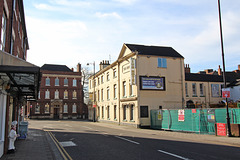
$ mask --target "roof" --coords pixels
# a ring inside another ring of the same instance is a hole
[[[215,75],[206,74],[190,73],[185,73],[185,80],[188,81],[195,81],[210,82],[223,82],[223,76]],[[234,78],[232,77],[226,76],[226,81],[229,82],[233,82],[234,80]]]
[[[74,72],[72,70],[65,65],[61,65],[49,64],[44,64],[41,68],[41,70],[54,71],[70,72]]]
[[[130,50],[134,52],[135,51],[137,51],[139,55],[151,55],[162,56],[171,57],[184,58],[183,56],[176,51],[171,47],[157,46],[148,46],[144,45],[130,44],[125,44]]]

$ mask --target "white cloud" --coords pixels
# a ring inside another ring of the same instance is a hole
[[[113,18],[122,19],[122,18],[119,14],[115,12],[109,13],[105,13],[97,12],[95,15],[100,18],[105,18],[109,17]]]

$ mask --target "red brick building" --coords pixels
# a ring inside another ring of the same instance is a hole
[[[81,66],[79,63],[77,66],[77,71],[75,72],[71,69],[64,65],[58,65],[46,64],[41,67],[41,71],[42,75],[40,88],[39,95],[37,102],[32,104],[30,108],[31,111],[30,118],[34,118],[41,119],[41,118],[48,119],[74,119],[81,118],[85,119],[87,115],[87,108],[85,104],[84,106],[83,99],[83,87],[81,81],[82,76],[81,73]]]

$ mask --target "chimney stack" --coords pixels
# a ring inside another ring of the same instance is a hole
[[[109,61],[107,60],[102,60],[104,61],[100,62],[99,66],[100,70],[101,70],[110,65]]]
[[[81,76],[81,65],[79,62],[77,65],[77,72],[79,72]]]
[[[220,64],[218,70],[218,75],[222,75],[222,71],[220,67]]]
[[[185,67],[185,73],[191,73],[190,70],[189,64],[186,64]]]

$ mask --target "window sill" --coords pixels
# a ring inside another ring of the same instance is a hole
[[[199,97],[197,95],[193,95],[192,97]]]
[[[204,95],[200,95],[200,97],[206,97]]]
[[[123,119],[123,122],[127,122],[126,118],[124,121]]]
[[[116,117],[114,120],[115,121],[117,121]]]
[[[136,122],[134,120],[130,120],[130,122]]]

